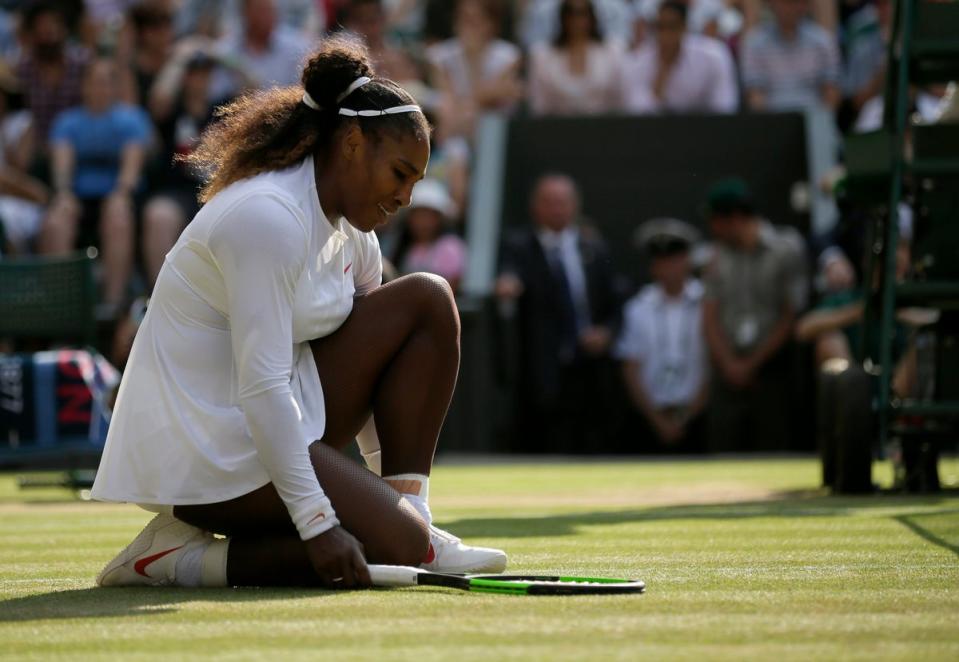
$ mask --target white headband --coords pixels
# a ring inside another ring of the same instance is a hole
[[[372,79],[365,76],[361,76],[352,82],[343,93],[336,97],[336,103],[339,104],[348,96],[357,89],[369,83]],[[303,103],[312,109],[318,111],[323,109],[311,96],[307,91],[305,91],[302,99]]]
[[[365,117],[373,117],[387,115],[404,113],[421,112],[421,108],[416,105],[401,105],[380,110],[376,109],[358,111],[341,107],[338,112],[341,115],[354,117],[358,116]]]
[[[402,105],[379,110],[362,110],[358,111],[346,108],[340,108],[337,112],[341,115],[355,117],[359,116],[366,117],[373,117],[394,114],[416,112],[422,112],[420,107],[416,105]],[[353,92],[371,81],[371,78],[363,76],[358,78],[346,88],[347,89],[336,98],[336,103],[340,103]],[[323,109],[312,97],[307,91],[304,91],[302,102],[311,109],[318,111]]]
[[[363,76],[358,78],[346,88],[347,89],[336,98],[336,104],[340,103],[353,92],[371,81],[371,78]]]

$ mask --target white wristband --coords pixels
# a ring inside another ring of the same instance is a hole
[[[328,497],[321,496],[307,504],[299,507],[296,513],[291,512],[291,517],[302,540],[308,540],[315,537],[340,524]]]

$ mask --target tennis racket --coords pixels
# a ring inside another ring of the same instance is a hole
[[[644,593],[646,583],[637,580],[529,575],[465,575],[434,573],[416,567],[381,565],[368,565],[374,587],[438,586],[476,592],[522,595],[558,595]]]

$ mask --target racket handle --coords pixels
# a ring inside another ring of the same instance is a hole
[[[420,569],[407,566],[398,566],[370,564],[368,568],[373,585],[386,587],[393,586],[413,586],[417,585],[417,577],[421,571]]]

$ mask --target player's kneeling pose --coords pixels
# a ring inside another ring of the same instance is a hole
[[[99,585],[316,585],[348,587],[370,584],[366,562],[413,565],[446,572],[495,572],[504,569],[507,556],[499,550],[471,547],[431,525],[427,485],[437,438],[454,388],[459,358],[459,321],[450,290],[444,280],[418,273],[381,286],[381,255],[373,229],[410,201],[412,185],[424,175],[429,156],[429,125],[410,95],[391,81],[375,78],[361,46],[334,37],[305,65],[301,88],[273,89],[240,99],[227,107],[191,158],[210,177],[201,197],[206,203],[167,256],[126,369],[93,493],[96,499],[138,503],[160,514],[98,576]],[[381,446],[360,441],[370,472],[340,454],[373,415]]]

